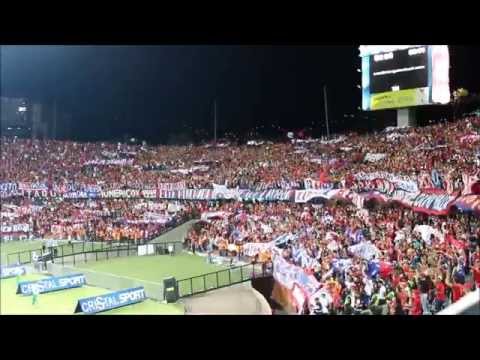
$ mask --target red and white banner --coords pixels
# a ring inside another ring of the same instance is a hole
[[[104,166],[114,165],[115,166],[129,166],[133,165],[134,160],[132,159],[109,159],[105,160],[91,160],[84,163],[85,166],[89,165]]]
[[[174,190],[182,190],[187,188],[185,180],[180,182],[172,183],[158,183],[157,185],[157,189],[161,190],[165,190],[169,191]]]

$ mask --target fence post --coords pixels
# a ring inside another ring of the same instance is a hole
[[[84,260],[85,264],[87,261],[87,254],[88,253],[84,252]]]
[[[29,263],[32,263],[32,252],[30,249],[29,254]]]
[[[107,261],[109,259],[109,255],[107,254],[109,254],[109,250],[107,248],[106,253]]]
[[[191,291],[191,295],[193,295],[193,278],[190,278]]]
[[[241,266],[240,269],[241,277],[241,281],[243,281],[243,266]]]
[[[82,252],[85,253],[85,242],[82,242]]]
[[[18,262],[20,265],[20,253],[17,253],[18,257]]]
[[[120,257],[120,246],[117,246],[117,257]]]
[[[228,269],[229,284],[230,286],[231,284],[231,271],[232,270]]]
[[[99,252],[95,251],[96,260],[98,263],[98,253]]]
[[[204,290],[205,291],[207,291],[206,282],[206,275],[203,275]]]
[[[75,254],[73,254],[73,263],[75,267]]]
[[[72,250],[72,254],[74,254],[74,246],[72,242],[71,244]]]
[[[218,270],[216,273],[216,288],[220,287],[219,286],[219,281]]]

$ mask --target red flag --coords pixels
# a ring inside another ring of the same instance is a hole
[[[456,239],[451,235],[447,235],[445,239],[447,243],[452,245],[458,248],[459,249],[464,249],[466,246],[464,242]]]

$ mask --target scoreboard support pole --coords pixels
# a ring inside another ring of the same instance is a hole
[[[416,113],[414,108],[404,108],[400,109],[397,109],[397,127],[408,127],[406,126],[414,127],[417,125],[416,118]]]

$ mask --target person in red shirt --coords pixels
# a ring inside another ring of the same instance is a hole
[[[422,307],[420,295],[420,291],[415,283],[412,288],[412,293],[411,304],[410,315],[422,315],[423,312]]]
[[[480,259],[477,259],[474,266],[472,272],[473,278],[474,284],[475,282],[476,289],[480,289]]]
[[[435,312],[439,312],[443,307],[445,305],[446,299],[446,286],[444,282],[443,281],[441,276],[438,276],[435,285],[435,293],[434,306]]]
[[[454,303],[458,301],[459,299],[465,295],[465,288],[463,284],[459,283],[453,277],[453,283],[451,283],[452,299],[452,303]]]

